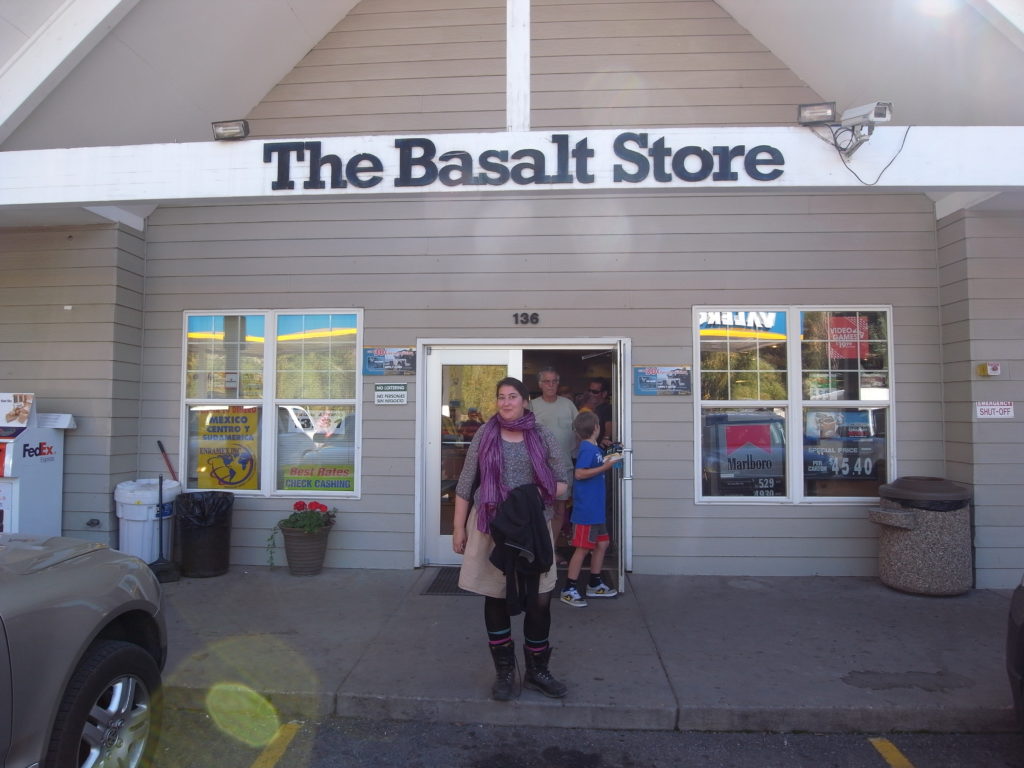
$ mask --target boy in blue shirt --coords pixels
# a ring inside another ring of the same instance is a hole
[[[601,575],[603,560],[610,543],[605,517],[605,482],[601,475],[622,459],[621,454],[605,457],[596,442],[601,430],[599,419],[593,411],[582,411],[574,420],[573,427],[576,434],[581,440],[575,465],[572,515],[573,531],[572,544],[574,551],[569,561],[566,585],[560,598],[563,603],[575,607],[585,607],[587,603],[577,584],[585,557],[590,553],[590,580],[586,590],[586,597],[615,597],[617,590],[603,583]]]

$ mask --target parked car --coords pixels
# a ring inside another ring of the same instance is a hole
[[[1014,703],[1018,726],[1024,729],[1024,579],[1021,584],[1015,590],[1012,595],[1010,604],[1006,648],[1006,665]]]
[[[149,567],[138,558],[112,550],[102,544],[67,538],[26,536],[0,533],[0,692],[10,692],[0,698],[0,765],[4,768],[81,768],[85,766],[115,765],[130,768],[146,765],[155,746],[158,714],[157,700],[166,653],[166,632],[160,601],[160,585]]]

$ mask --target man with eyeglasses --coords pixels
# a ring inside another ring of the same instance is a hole
[[[538,423],[553,433],[558,440],[569,462],[567,475],[571,478],[573,473],[572,457],[575,453],[577,442],[572,425],[578,410],[570,400],[557,394],[560,378],[556,370],[549,365],[539,370],[537,378],[542,397],[531,399],[530,406]],[[565,520],[566,503],[569,496],[568,490],[556,499],[553,506],[552,529],[556,542]]]
[[[591,410],[598,416],[601,429],[597,444],[603,449],[607,448],[614,440],[614,433],[613,410],[609,400],[610,392],[606,380],[602,378],[593,378],[589,380],[584,405],[580,410]]]

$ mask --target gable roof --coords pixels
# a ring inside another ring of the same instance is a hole
[[[0,2],[0,150],[209,141],[211,121],[244,117],[357,4],[357,0],[190,0],[44,0],[15,4]],[[877,99],[893,100],[895,125],[1024,125],[1024,101],[1010,97],[1024,67],[1023,0],[879,0],[717,0],[719,4],[824,99],[837,101],[840,110]],[[993,205],[992,196],[965,199],[972,204]]]

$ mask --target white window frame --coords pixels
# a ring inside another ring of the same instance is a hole
[[[260,489],[231,491],[239,496],[266,498],[360,499],[362,495],[361,451],[363,418],[363,343],[364,317],[363,310],[358,308],[295,308],[274,310],[260,309],[190,310],[183,312],[181,358],[180,421],[179,434],[183,436],[180,442],[179,459],[183,489],[188,483],[189,433],[188,415],[190,406],[211,403],[219,405],[258,405],[261,409],[260,462]],[[279,317],[291,315],[325,315],[356,315],[355,354],[355,385],[352,405],[355,410],[354,465],[355,491],[297,491],[276,489],[278,460],[276,418],[277,408],[282,405],[310,402],[310,398],[276,398],[277,325]],[[247,399],[230,399],[190,398],[186,396],[188,369],[188,333],[189,317],[225,317],[261,315],[265,324],[263,384],[262,396],[258,403]],[[191,491],[208,489],[186,488]]]
[[[694,424],[693,433],[694,500],[696,504],[746,504],[765,505],[874,503],[878,497],[856,496],[808,496],[804,494],[803,416],[807,401],[802,398],[801,315],[806,312],[881,312],[886,314],[889,397],[885,400],[828,400],[828,405],[835,408],[878,406],[887,408],[886,437],[886,475],[882,482],[889,482],[896,476],[895,441],[895,402],[893,305],[858,304],[816,305],[786,305],[753,303],[749,305],[723,304],[694,306],[692,311]],[[702,400],[702,374],[699,318],[701,313],[718,311],[786,312],[787,345],[787,400]],[[786,408],[786,496],[704,496],[702,474],[703,469],[702,412],[706,408]]]

